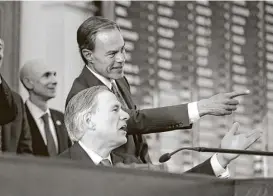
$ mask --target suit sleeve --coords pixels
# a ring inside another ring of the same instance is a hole
[[[2,81],[0,85],[0,125],[3,125],[8,123],[14,120],[17,114],[17,109],[15,101],[11,91],[4,79],[0,76]]]
[[[128,121],[128,134],[143,134],[156,133],[170,131],[178,129],[190,129],[192,126],[188,114],[188,104],[181,104],[172,106],[155,108],[149,109],[138,110],[136,105],[134,105],[134,109],[126,111],[130,114],[130,118]],[[124,77],[126,84],[127,82],[127,87],[130,92],[130,86],[126,78]]]
[[[184,104],[180,105],[150,109],[138,110],[128,110],[129,116],[130,114],[130,118],[128,121],[128,134],[141,134],[156,133],[174,130],[179,129],[190,129],[192,126],[189,121],[188,113],[187,104]]]
[[[20,154],[31,154],[33,153],[32,146],[32,141],[30,129],[28,122],[26,113],[25,109],[25,105],[24,105],[22,100],[20,97],[20,105],[22,113],[22,118],[23,118],[21,127],[22,125],[21,133],[18,146],[17,153]]]
[[[205,174],[215,176],[213,169],[210,162],[210,159],[207,160],[200,164],[185,172],[186,173],[192,173]]]
[[[67,99],[66,97],[65,107],[67,106],[69,102],[72,98],[74,96],[81,91],[87,88],[89,88],[83,85],[75,79],[74,83],[73,84],[69,93],[68,94]]]

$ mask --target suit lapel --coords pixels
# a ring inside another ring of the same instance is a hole
[[[35,143],[45,146],[46,149],[46,146],[40,132],[38,127],[34,119],[29,110],[27,105],[25,104],[26,111],[27,117],[29,124],[32,136],[32,141],[36,140],[35,141]]]
[[[132,100],[130,91],[126,82],[124,78],[122,78],[117,80],[116,81],[117,85],[125,101],[129,108],[130,109],[134,109],[134,107],[133,100]],[[88,87],[86,88],[94,86],[101,85],[105,86],[105,84],[100,81],[89,69],[85,66],[81,74],[80,78],[83,78],[84,80],[84,81]]]
[[[90,162],[94,164],[94,162],[92,160],[80,145],[78,142],[76,142],[71,146],[72,147],[68,149],[68,154],[69,152],[70,157],[72,160],[81,161],[86,161]]]
[[[87,88],[94,86],[102,85],[106,86],[89,70],[86,66],[85,66],[81,74],[83,76],[81,76],[84,80],[84,81],[88,87]]]
[[[134,109],[134,106],[130,91],[126,82],[124,78],[122,78],[117,80],[116,79],[116,83],[119,89],[121,94],[122,94],[122,96],[126,103],[129,108],[130,109]]]

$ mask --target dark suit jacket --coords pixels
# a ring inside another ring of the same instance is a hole
[[[63,113],[60,112],[52,109],[50,109],[51,116],[54,124],[57,136],[58,142],[58,154],[62,152],[71,146],[71,142],[68,135],[64,122],[64,117]],[[26,104],[25,103],[26,109],[26,111],[32,137],[32,142],[33,154],[37,156],[49,156],[47,148],[41,135],[38,127]]]
[[[130,118],[128,121],[128,134],[134,134],[133,137],[128,137],[127,143],[116,150],[114,152],[124,153],[138,157],[145,163],[150,161],[147,151],[149,150],[144,138],[140,134],[154,133],[168,131],[176,129],[191,128],[188,115],[187,104],[183,104],[175,106],[165,107],[150,109],[138,110],[132,99],[130,91],[130,87],[125,77],[120,79],[116,80],[117,85],[130,110],[128,111]],[[69,93],[66,101],[66,105],[72,97],[81,91],[87,88],[98,85],[105,85],[90,72],[85,65],[79,77],[76,78]]]
[[[29,125],[27,119],[25,108],[24,104],[21,97],[17,93],[13,92],[12,91],[12,95],[18,111],[16,118],[11,122],[2,126],[2,150],[5,152],[14,152],[20,154],[24,154],[26,153],[31,154],[32,152],[32,146],[31,135]]]
[[[128,134],[140,134],[155,133],[174,130],[177,129],[185,129],[191,128],[188,115],[187,104],[183,104],[174,106],[165,107],[149,109],[138,110],[132,99],[132,96],[130,92],[130,87],[125,77],[120,79],[116,80],[119,89],[123,96],[128,106],[131,110],[129,114],[130,114],[130,118],[128,122]],[[105,85],[91,73],[85,65],[80,75],[74,81],[71,89],[66,100],[66,106],[70,99],[79,92],[87,88],[98,85]]]
[[[79,144],[80,143],[76,142],[68,149],[59,155],[60,158],[70,159],[71,160],[83,162],[89,162],[90,164],[94,164],[94,163],[85,151]],[[150,170],[157,171],[162,171],[162,167],[157,165],[152,165],[151,163],[145,164],[142,163],[137,159],[133,156],[129,157],[124,162],[121,158],[117,164],[113,163],[115,167],[128,168],[134,168]],[[185,173],[196,173],[210,175],[216,176],[215,175],[212,168],[210,163],[210,159],[209,159],[204,162],[200,164]],[[118,155],[117,157],[114,151],[111,155],[112,160],[115,159],[120,158]]]
[[[15,101],[12,95],[12,92],[3,78],[0,75],[2,82],[0,85],[0,125],[3,125],[8,123],[14,120],[17,114],[17,109]]]

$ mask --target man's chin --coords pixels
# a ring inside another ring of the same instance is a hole
[[[51,94],[53,95],[49,95],[45,96],[47,100],[48,100],[52,99],[56,97],[56,94]]]
[[[120,141],[121,145],[122,145],[126,143],[127,143],[127,138],[125,136],[122,140],[121,138],[121,143]]]
[[[122,74],[113,74],[111,77],[111,78],[116,80],[124,77],[124,76],[123,72]]]

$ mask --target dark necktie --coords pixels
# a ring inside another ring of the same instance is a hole
[[[121,93],[118,88],[116,83],[115,80],[113,80],[111,81],[112,87],[111,89],[112,91],[116,96],[121,104],[123,108],[128,109],[128,107],[124,99],[121,94]]]
[[[110,160],[106,159],[104,159],[100,161],[99,165],[110,167],[112,167],[112,162],[111,164]]]
[[[57,155],[57,152],[54,140],[50,130],[49,121],[49,116],[47,112],[46,114],[45,114],[41,117],[44,122],[44,128],[46,136],[47,142],[47,148],[49,156],[53,156]]]

